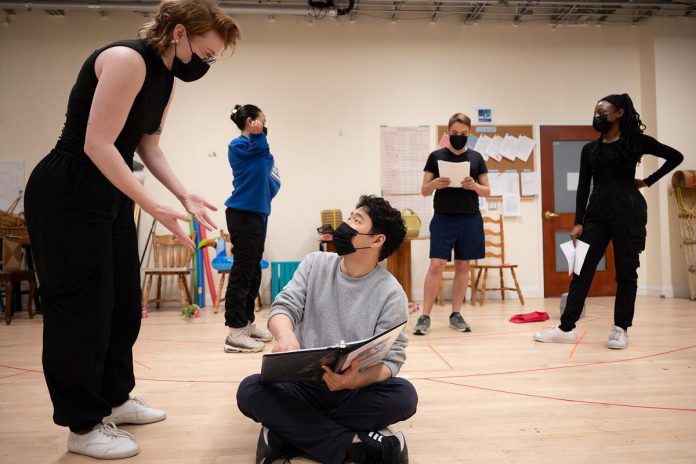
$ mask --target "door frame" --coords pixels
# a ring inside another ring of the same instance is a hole
[[[539,226],[538,243],[540,254],[541,252],[539,267],[539,291],[542,298],[559,298],[556,296],[546,296],[546,272],[544,258],[544,208],[543,183],[542,174],[549,170],[553,171],[553,166],[543,166],[541,153],[542,149],[541,128],[546,126],[555,127],[572,127],[576,126],[585,127],[589,126],[586,121],[580,122],[538,122],[534,124],[534,136],[537,142],[536,150],[536,165],[539,166],[538,176],[539,180],[539,199],[536,210]],[[606,252],[606,261],[607,269],[612,269],[612,276],[614,273],[614,261],[613,244],[610,242]],[[595,286],[594,281],[588,295],[589,297],[594,293]]]

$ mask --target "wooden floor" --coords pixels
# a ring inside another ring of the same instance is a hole
[[[392,428],[405,431],[412,463],[674,463],[696,463],[696,303],[686,300],[639,297],[628,349],[619,352],[605,348],[612,319],[613,298],[589,299],[587,315],[578,329],[586,335],[571,355],[574,345],[549,345],[532,342],[531,333],[558,320],[558,299],[530,300],[523,309],[514,301],[488,301],[485,307],[464,306],[464,314],[474,331],[465,335],[451,330],[446,323],[449,307],[436,307],[430,334],[424,337],[411,336],[407,361],[401,373],[413,382],[419,394],[419,410],[413,418]],[[144,322],[135,350],[137,385],[134,393],[169,414],[166,421],[144,426],[124,426],[136,437],[143,451],[128,463],[185,463],[232,464],[253,462],[259,426],[240,414],[234,400],[239,380],[259,370],[261,354],[224,354],[222,347],[226,331],[222,314],[206,310],[203,317],[187,324],[173,309],[152,313]],[[0,463],[84,463],[96,461],[66,452],[67,431],[52,424],[52,409],[41,371],[41,316],[29,321],[23,314],[9,326],[0,325]],[[512,314],[544,309],[553,317],[549,322],[517,325],[507,321]],[[263,323],[267,314],[264,310],[257,321]],[[418,315],[411,315],[410,328]]]

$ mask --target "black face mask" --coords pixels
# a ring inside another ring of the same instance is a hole
[[[592,125],[594,130],[598,132],[603,134],[607,132],[611,127],[613,123],[608,120],[607,114],[601,114],[601,115],[593,117]]]
[[[210,65],[206,63],[191,49],[190,36],[187,38],[192,55],[191,59],[188,63],[184,63],[176,56],[176,42],[175,44],[174,57],[171,70],[172,74],[184,82],[191,82],[199,79],[207,73],[210,67]]]
[[[335,231],[333,235],[333,243],[338,255],[342,256],[354,253],[360,249],[366,249],[371,247],[362,247],[356,248],[352,243],[352,239],[357,235],[377,235],[375,234],[370,234],[360,233],[343,221]]]
[[[460,150],[464,148],[467,142],[468,136],[466,135],[449,135],[449,137],[450,145],[456,150]]]

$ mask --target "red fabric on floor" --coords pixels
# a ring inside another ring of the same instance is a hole
[[[548,320],[550,316],[545,312],[535,311],[530,313],[518,314],[513,316],[508,320],[511,322],[521,324],[521,323],[538,322],[542,322]]]

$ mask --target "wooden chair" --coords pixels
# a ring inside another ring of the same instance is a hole
[[[225,292],[225,283],[227,276],[231,273],[228,271],[218,270],[219,278],[219,283],[218,288],[217,297],[214,303],[214,313],[217,313],[219,310],[219,306],[221,302],[225,301],[224,290]],[[230,244],[228,251],[229,255],[232,255],[231,241],[230,234],[220,230],[220,236],[225,240],[226,244]],[[257,294],[255,311],[259,311],[263,308],[260,292]]]
[[[153,266],[144,269],[146,280],[145,290],[143,293],[142,304],[145,308],[150,303],[154,301],[158,310],[161,302],[178,302],[183,306],[193,303],[187,281],[192,271],[191,262],[193,251],[185,246],[173,235],[156,235],[153,231],[152,236],[152,256],[150,262]],[[163,277],[176,275],[179,288],[179,298],[162,298],[161,294]],[[156,298],[149,300],[153,276],[157,279],[157,289]],[[191,234],[191,237],[195,244],[195,234]]]
[[[505,257],[503,216],[502,215],[497,219],[489,217],[484,217],[484,232],[486,237],[485,246],[486,247],[485,262],[477,261],[471,268],[477,270],[476,281],[480,297],[479,302],[482,306],[485,298],[485,293],[489,291],[499,291],[502,300],[505,300],[505,290],[516,291],[521,304],[524,305],[524,301],[515,271],[518,265],[505,262]],[[499,270],[500,287],[496,288],[487,288],[488,270]],[[504,275],[504,269],[509,269],[515,284],[514,288],[505,286]],[[499,263],[489,263],[491,259],[499,260]],[[493,240],[489,240],[492,236]]]
[[[444,302],[444,284],[445,280],[452,281],[454,280],[454,275],[450,276],[446,276],[445,273],[454,274],[456,269],[454,262],[448,262],[445,267],[442,274],[442,278],[440,282],[438,296],[438,304],[442,305]],[[478,283],[475,278],[475,272],[472,261],[470,263],[470,273],[468,287],[470,290],[471,300],[471,304],[475,305],[475,294]],[[466,302],[466,294],[465,294],[463,302]]]
[[[28,242],[28,235],[22,234],[21,236],[5,235],[0,235],[2,242],[2,270],[0,270],[0,284],[4,286],[5,296],[5,323],[10,325],[13,314],[13,286],[24,281],[29,282],[28,307],[27,307],[30,320],[34,317],[33,305],[36,289],[36,281],[34,269],[22,269],[22,252],[23,248]]]

